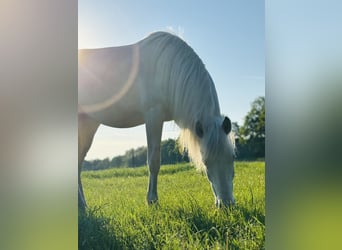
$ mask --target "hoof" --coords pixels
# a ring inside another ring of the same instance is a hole
[[[231,208],[235,205],[235,201],[233,200],[228,201],[216,200],[215,205],[218,208]]]
[[[157,199],[155,200],[147,200],[147,203],[149,206],[158,205],[158,200]]]

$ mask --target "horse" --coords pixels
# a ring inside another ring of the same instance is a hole
[[[147,163],[149,170],[149,179],[146,199],[149,205],[158,202],[157,185],[157,179],[160,166],[160,155],[162,128],[164,122],[173,120],[181,129],[179,140],[183,149],[187,151],[196,168],[205,172],[212,188],[216,207],[229,206],[235,203],[233,195],[234,161],[234,141],[231,131],[231,122],[229,118],[221,115],[217,94],[213,81],[201,59],[187,43],[176,35],[160,31],[151,34],[145,38],[133,44],[117,47],[111,47],[92,49],[79,49],[78,54],[78,200],[79,208],[83,210],[87,207],[81,181],[81,165],[91,145],[95,133],[100,124],[118,128],[127,128],[145,124],[147,140]]]

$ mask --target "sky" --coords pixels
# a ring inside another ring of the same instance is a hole
[[[227,115],[232,121],[242,125],[244,117],[250,109],[252,101],[259,96],[265,96],[265,22],[264,1],[259,0],[249,1],[156,1],[149,0],[141,1],[88,1],[79,0],[78,5],[78,48],[96,48],[132,44],[142,39],[152,32],[160,30],[174,32],[183,38],[195,51],[203,61],[215,84],[222,114]],[[109,158],[125,153],[128,149],[146,145],[145,125],[127,129],[111,128],[101,125],[96,134],[91,148],[86,156],[87,160]],[[172,138],[176,139],[179,133],[177,125],[173,122],[164,123],[162,139]]]

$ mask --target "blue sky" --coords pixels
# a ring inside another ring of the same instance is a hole
[[[264,43],[265,39],[264,24],[264,1],[257,0],[253,1],[140,1],[80,1],[78,5],[79,48],[92,48],[125,45],[133,43],[143,38],[150,33],[157,30],[172,31],[180,35],[198,54],[206,66],[215,83],[222,113],[230,117],[232,121],[236,121],[241,125],[244,117],[249,110],[251,102],[257,97],[265,95],[265,56]],[[146,145],[144,126],[128,129],[115,129],[101,126],[95,136],[93,144],[86,158],[90,159],[110,157],[123,153],[130,148]],[[163,139],[178,137],[178,127],[173,123],[166,123],[163,130]]]

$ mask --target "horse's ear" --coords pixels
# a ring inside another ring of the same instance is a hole
[[[198,137],[202,138],[203,136],[203,129],[202,125],[198,120],[196,123],[196,127],[195,130],[196,128],[196,133]]]
[[[225,133],[228,134],[231,130],[231,122],[229,118],[227,117],[225,117],[223,122],[222,127]]]

